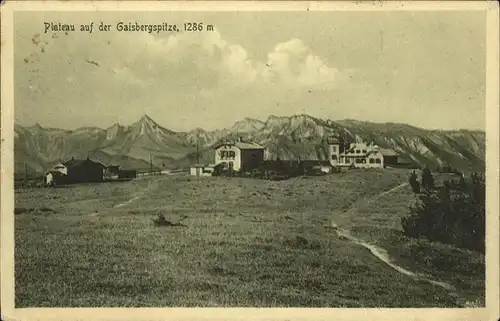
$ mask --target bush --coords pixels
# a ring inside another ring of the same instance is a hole
[[[153,219],[155,226],[178,226],[185,227],[185,225],[179,222],[175,223],[168,220],[167,220],[163,214],[158,214],[156,219]]]
[[[421,187],[425,189],[426,190],[430,190],[434,189],[434,178],[429,168],[427,167],[425,167],[422,172],[421,181]]]
[[[417,179],[417,173],[416,175],[415,171],[412,171],[409,178],[409,183],[411,187],[413,192],[416,194],[420,193],[420,184]]]
[[[485,185],[484,176],[477,174],[472,174],[469,181],[464,180],[458,183],[458,189],[452,189],[451,183],[446,183],[436,191],[426,189],[418,198],[417,204],[410,207],[410,215],[402,218],[401,223],[405,235],[418,238],[424,237],[432,241],[436,241],[478,251],[484,253],[485,243]]]
[[[310,249],[316,250],[321,248],[321,245],[319,241],[315,240],[310,241],[306,238],[302,236],[297,236],[294,238],[290,238],[283,241],[283,244],[289,247],[295,248]]]

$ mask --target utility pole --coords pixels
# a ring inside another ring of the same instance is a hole
[[[152,156],[150,153],[150,176],[152,174],[153,170],[152,160]]]
[[[28,181],[28,167],[26,161],[25,163],[25,182],[27,185]]]
[[[199,133],[197,133],[196,151],[196,162],[198,165],[200,160],[198,159],[200,158],[199,151]]]

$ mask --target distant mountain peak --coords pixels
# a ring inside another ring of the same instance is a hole
[[[193,129],[188,132],[194,134],[199,134],[207,132],[206,130],[200,127],[197,127]]]
[[[149,115],[145,114],[134,123],[126,126],[115,123],[105,130],[96,128],[81,128],[73,130],[67,130],[44,127],[37,123],[27,128],[15,123],[15,161],[17,171],[24,172],[26,163],[35,170],[42,172],[58,159],[68,159],[72,156],[84,157],[91,151],[96,151],[104,160],[133,168],[148,167],[152,155],[154,162],[176,166],[186,166],[195,162],[197,146],[202,148],[203,159],[209,163],[213,157],[213,144],[218,141],[240,136],[265,146],[268,150],[270,160],[278,156],[282,159],[324,159],[328,157],[324,138],[335,133],[341,133],[348,141],[363,140],[367,142],[373,141],[382,148],[390,148],[400,153],[403,162],[413,162],[418,165],[434,166],[438,164],[450,164],[460,169],[472,167],[479,172],[484,166],[485,133],[477,131],[433,131],[416,128],[405,124],[378,123],[349,120],[333,121],[303,114],[288,116],[270,116],[265,122],[248,117],[243,118],[228,129],[205,130],[200,127],[188,132],[173,132],[157,124]]]
[[[106,129],[106,139],[109,140],[115,139],[119,134],[119,133],[123,131],[124,127],[117,122],[115,122],[115,123]]]
[[[144,114],[138,121],[131,125],[134,126],[147,126],[154,127],[159,125],[151,118],[151,117],[146,114]]]
[[[157,124],[149,115],[145,114],[139,119],[139,123],[145,123],[154,125],[158,125]]]
[[[248,117],[244,117],[243,121],[254,122],[262,123],[264,122],[260,120],[255,118]]]
[[[231,127],[230,131],[233,132],[252,132],[257,131],[261,129],[265,126],[265,123],[259,120],[247,117],[246,117],[242,120],[237,122]]]
[[[120,123],[116,122],[112,124],[112,125],[107,128],[109,129],[118,128],[123,127]]]

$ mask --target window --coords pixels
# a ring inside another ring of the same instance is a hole
[[[357,158],[356,161],[356,163],[360,164],[362,161],[362,159]]]
[[[351,159],[350,158],[346,158],[345,161],[346,164],[350,164],[351,163]]]
[[[375,160],[377,164],[380,164],[381,162],[382,161],[378,158]]]
[[[374,164],[375,163],[375,159],[371,158],[370,157],[369,162],[370,164]]]
[[[221,151],[220,153],[221,159],[234,159],[235,157],[235,151]]]
[[[338,152],[337,151],[337,146],[331,146],[333,154],[334,153]]]
[[[332,157],[332,160],[337,160],[337,156],[336,155],[332,155],[331,159]]]
[[[365,149],[363,149],[362,152],[364,154],[366,154],[367,150]]]
[[[366,159],[361,159],[361,163],[366,164]]]
[[[355,152],[357,154],[361,153],[360,152],[360,150],[356,149]]]

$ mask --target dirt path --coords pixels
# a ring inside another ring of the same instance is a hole
[[[331,224],[339,237],[342,237],[350,241],[366,248],[370,251],[370,253],[390,267],[400,273],[413,278],[418,281],[424,281],[443,288],[448,291],[449,295],[454,298],[459,306],[466,304],[466,301],[457,294],[456,288],[447,283],[434,280],[406,269],[394,263],[394,261],[383,248],[370,244],[361,239],[355,237],[347,229],[342,229],[332,220]],[[402,184],[376,195],[369,199],[363,199],[347,211],[355,213],[358,209],[369,204],[378,199],[384,196],[402,188],[408,185],[408,183],[402,183]]]
[[[111,207],[113,208],[120,208],[130,204],[142,198],[148,193],[152,191],[158,187],[158,182],[151,180],[151,182],[144,190],[137,192],[129,199],[121,203],[116,204]],[[98,216],[100,212],[93,212],[88,214],[86,215],[91,217]]]
[[[124,202],[114,205],[113,208],[119,208],[130,204],[139,199],[143,197],[148,193],[158,188],[159,184],[158,183],[155,179],[151,179],[147,187],[142,191],[135,193],[133,197],[130,199]]]
[[[122,203],[117,204],[112,207],[114,208],[119,208],[126,205],[130,204],[135,201],[139,199],[142,195],[143,197],[143,193],[139,193],[141,194],[136,194],[135,196],[128,200]]]

